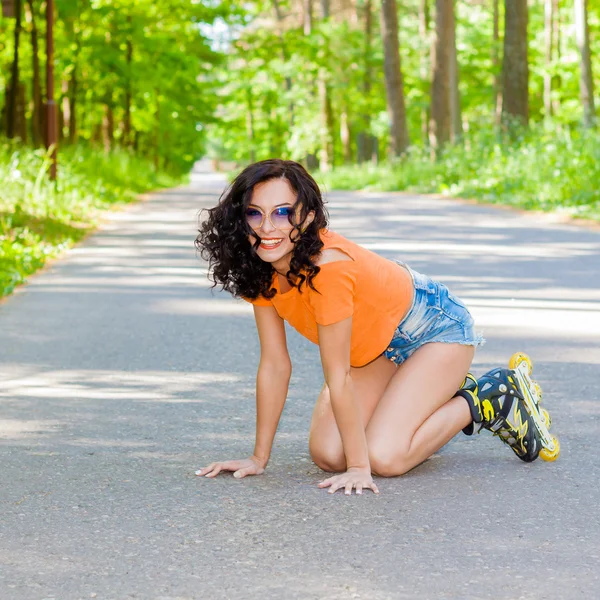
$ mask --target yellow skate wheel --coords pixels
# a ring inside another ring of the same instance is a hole
[[[543,461],[550,462],[555,461],[558,457],[560,453],[560,445],[558,440],[556,437],[552,437],[552,440],[555,446],[554,450],[551,450],[544,448],[540,451],[539,456]]]
[[[541,407],[540,411],[545,423],[546,427],[549,429],[552,423],[552,421],[549,413],[546,409],[542,408]]]
[[[534,382],[534,388],[536,393],[538,397],[538,402],[542,400],[542,395],[543,397],[541,386],[536,382]]]
[[[529,376],[531,374],[533,367],[532,361],[527,354],[521,352],[517,352],[510,357],[509,364],[509,369],[516,369],[520,364],[525,363],[527,364],[528,372]]]

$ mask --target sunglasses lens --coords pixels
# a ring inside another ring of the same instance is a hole
[[[287,229],[291,228],[290,217],[293,213],[293,207],[277,207],[271,214],[271,220],[274,227],[283,229]]]
[[[262,220],[262,213],[258,210],[252,208],[248,208],[245,214],[247,223],[251,228],[255,229],[260,227]]]

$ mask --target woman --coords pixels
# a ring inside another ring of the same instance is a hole
[[[347,495],[367,488],[379,493],[371,474],[388,477],[400,475],[419,465],[463,429],[468,435],[482,427],[494,428],[522,460],[535,460],[539,451],[539,435],[532,425],[524,434],[522,424],[530,418],[507,369],[497,369],[483,377],[492,391],[484,397],[478,393],[478,383],[468,372],[477,346],[484,342],[474,331],[473,320],[465,306],[442,285],[400,263],[392,262],[327,229],[327,216],[318,185],[299,163],[281,160],[268,160],[253,164],[240,173],[202,224],[195,244],[207,260],[214,283],[253,304],[261,351],[256,387],[257,413],[256,441],[253,455],[247,459],[212,463],[195,474],[214,478],[220,471],[234,471],[234,477],[262,474],[268,462],[275,433],[286,398],[291,371],[284,326],[285,319],[304,336],[319,345],[325,383],[316,402],[310,429],[309,448],[313,461],[324,471],[339,472],[318,484],[332,493],[342,488]]]

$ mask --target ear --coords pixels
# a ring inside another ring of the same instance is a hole
[[[314,211],[310,211],[305,219],[300,232],[304,233],[314,219],[315,215]]]

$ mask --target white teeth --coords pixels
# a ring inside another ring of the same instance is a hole
[[[261,240],[261,244],[263,245],[267,245],[272,246],[279,244],[282,240],[283,239],[279,239],[277,240]]]

